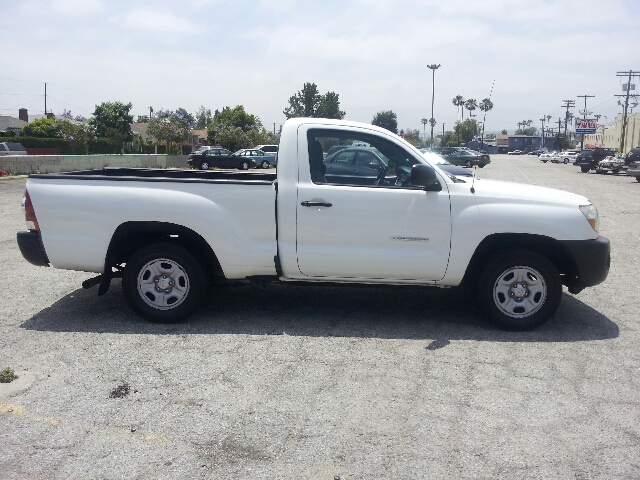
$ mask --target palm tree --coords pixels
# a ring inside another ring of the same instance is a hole
[[[479,105],[479,109],[485,113],[493,109],[493,104],[489,98],[486,98],[481,101]]]
[[[425,143],[426,145],[426,126],[429,121],[428,119],[424,118],[421,121],[421,122],[423,125],[424,135]]]
[[[464,105],[465,100],[464,99],[461,95],[457,95],[457,96],[453,98],[452,102],[460,111],[460,107]],[[463,110],[462,108],[462,118],[463,116],[464,108]]]
[[[478,103],[475,99],[469,98],[464,103],[464,108],[465,108],[470,111],[469,112],[470,117],[472,112],[478,107]]]

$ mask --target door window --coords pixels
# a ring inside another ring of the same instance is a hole
[[[394,188],[411,188],[410,179],[412,165],[423,163],[410,152],[391,141],[378,136],[347,130],[310,129],[307,134],[310,172],[312,181],[319,184],[363,186]]]

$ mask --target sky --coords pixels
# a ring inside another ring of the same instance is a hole
[[[432,74],[428,64],[441,64],[435,72],[435,130],[450,129],[460,114],[451,101],[456,95],[479,100],[490,96],[495,108],[486,115],[485,131],[515,130],[519,121],[532,119],[539,128],[541,115],[564,117],[563,100],[576,100],[575,114],[585,106],[579,95],[596,95],[586,103],[590,111],[601,116],[600,123],[611,122],[621,110],[614,95],[622,93],[623,79],[616,76],[617,71],[640,71],[640,0],[439,0],[313,0],[185,0],[181,1],[27,0],[16,2],[3,0],[0,36],[4,59],[0,71],[0,115],[17,116],[19,107],[27,108],[30,114],[44,114],[44,83],[47,82],[47,108],[57,114],[69,109],[75,115],[91,116],[96,104],[106,101],[132,102],[134,118],[154,110],[184,108],[194,114],[201,105],[212,110],[241,105],[250,113],[258,116],[269,131],[283,123],[288,100],[308,82],[316,83],[321,93],[336,91],[347,120],[370,123],[376,112],[390,109],[397,114],[399,128],[424,130],[420,120],[431,116]]]

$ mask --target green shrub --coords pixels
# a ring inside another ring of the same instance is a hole
[[[1,371],[0,372],[0,383],[9,383],[18,378],[18,377],[11,368],[8,367]]]

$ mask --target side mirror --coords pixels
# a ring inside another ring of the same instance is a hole
[[[423,164],[417,164],[412,167],[411,174],[411,185],[423,187],[425,191],[441,191],[442,187],[439,182],[435,171],[431,166]]]

